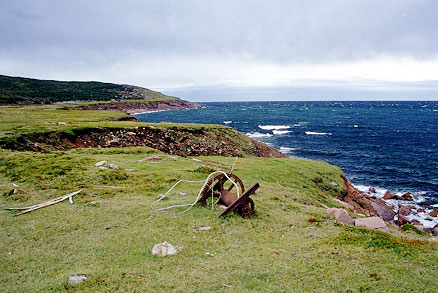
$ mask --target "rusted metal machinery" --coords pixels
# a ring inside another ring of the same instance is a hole
[[[242,182],[237,176],[231,173],[227,173],[228,177],[235,183],[230,182],[225,174],[219,174],[211,178],[202,191],[202,197],[196,202],[200,205],[205,206],[207,198],[212,197],[219,197],[219,202],[228,207],[217,216],[218,217],[224,216],[234,211],[235,212],[243,217],[248,217],[255,214],[254,203],[250,196],[252,194],[259,188],[259,184],[257,182],[246,191]],[[240,196],[238,197],[230,191],[235,187],[235,184],[238,186]]]

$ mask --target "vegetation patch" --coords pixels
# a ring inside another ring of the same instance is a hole
[[[426,250],[431,248],[432,244],[428,241],[416,240],[405,238],[396,237],[380,231],[353,227],[346,227],[345,232],[335,238],[334,243],[337,244],[343,244],[359,246],[381,250],[394,253],[403,256],[411,255],[416,253],[420,250]]]
[[[406,224],[402,226],[401,230],[404,231],[411,231],[419,235],[426,236],[430,236],[429,234],[424,231],[421,230],[414,226],[415,225],[410,224]]]

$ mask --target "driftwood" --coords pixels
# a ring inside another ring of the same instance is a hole
[[[18,216],[32,211],[38,209],[51,205],[61,202],[67,199],[68,198],[70,203],[73,204],[72,197],[82,191],[82,188],[81,190],[56,198],[50,200],[39,204],[27,207],[15,208],[4,208],[7,210],[25,210],[21,212],[14,215],[14,216]]]

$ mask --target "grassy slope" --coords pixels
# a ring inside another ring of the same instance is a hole
[[[160,163],[147,162],[139,164],[138,159],[159,153],[150,148],[127,148],[123,149],[82,149],[65,152],[38,153],[1,151],[1,206],[26,206],[81,189],[82,193],[75,197],[73,206],[68,201],[18,217],[12,217],[13,212],[1,210],[0,265],[2,269],[0,291],[58,290],[73,289],[66,285],[67,275],[84,272],[91,278],[80,286],[78,290],[173,290],[290,291],[340,291],[369,289],[375,291],[433,291],[438,260],[436,246],[403,243],[399,236],[391,238],[366,231],[338,226],[326,214],[320,203],[330,204],[330,199],[339,192],[329,184],[333,180],[342,185],[339,169],[326,163],[306,160],[246,158],[238,160],[234,172],[243,180],[246,187],[257,181],[262,186],[254,197],[257,214],[248,220],[234,215],[218,220],[219,207],[215,211],[202,207],[195,207],[185,214],[179,215],[151,211],[150,205],[179,179],[200,180],[206,177],[201,166],[216,167],[207,163],[185,158],[165,156]],[[201,184],[184,184],[162,205],[192,201]],[[165,258],[151,256],[152,245],[163,241],[185,247],[179,255]],[[101,170],[93,164],[101,159],[120,165],[122,170]],[[233,163],[233,158],[210,157],[206,158],[227,166]],[[20,194],[5,195],[12,187],[12,183],[19,184]],[[195,232],[192,228],[206,225],[213,226],[211,231]],[[181,191],[188,192],[188,196],[179,196]],[[308,219],[316,219],[316,223],[309,223]],[[127,173],[126,168],[136,170]],[[105,186],[115,186],[123,188],[110,188]]]
[[[149,148],[122,148],[118,149],[80,149],[62,152],[35,153],[0,150],[0,207],[27,206],[80,189],[82,193],[74,197],[74,205],[69,205],[68,201],[17,217],[12,217],[13,212],[1,210],[0,243],[0,291],[36,291],[59,290],[99,291],[108,290],[144,291],[148,290],[209,291],[213,290],[236,291],[348,291],[434,291],[435,287],[438,253],[437,246],[419,241],[423,237],[410,233],[392,232],[395,236],[339,226],[327,215],[321,204],[333,206],[332,200],[340,191],[329,183],[335,180],[342,188],[341,169],[323,162],[298,159],[280,159],[246,158],[238,160],[233,173],[243,179],[246,188],[257,181],[262,186],[254,197],[257,214],[248,220],[234,215],[221,220],[216,218],[221,209],[212,210],[196,206],[186,214],[178,215],[152,211],[150,205],[179,179],[196,180],[204,179],[208,174],[204,170],[217,167],[209,163],[186,158],[164,156],[163,161],[138,163],[140,158],[161,153]],[[114,122],[125,114],[117,112],[89,111],[62,111],[53,106],[41,108],[1,108],[1,137],[40,131],[66,130],[87,125],[130,125],[134,122]],[[163,205],[192,201],[200,188],[200,184],[183,184]],[[152,245],[163,241],[185,247],[179,255],[164,258],[151,256]],[[66,282],[67,276],[76,273],[86,273],[90,278],[78,287],[69,287]],[[93,165],[102,159],[120,165],[120,170],[101,170]],[[222,157],[199,158],[219,162],[225,171],[235,159]],[[192,228],[206,225],[213,226],[211,231],[195,232]],[[10,194],[12,183],[18,184],[19,194]],[[63,125],[42,122],[68,122]],[[178,195],[180,191],[189,192],[186,196]],[[23,112],[12,116],[11,111]],[[136,169],[130,173],[124,169]]]
[[[105,101],[113,99],[168,100],[175,100],[178,98],[167,96],[158,92],[143,88],[129,85],[123,85],[110,83],[94,82],[61,81],[49,80],[41,80],[35,79],[0,75],[0,103],[18,103],[22,102],[39,103],[50,103],[75,100],[94,100]]]

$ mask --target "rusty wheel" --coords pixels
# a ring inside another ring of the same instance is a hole
[[[218,197],[221,191],[225,190],[232,191],[235,186],[234,184],[230,182],[224,174],[218,174],[211,178],[202,191],[201,196],[197,203],[205,207],[207,198],[213,196],[211,195]],[[245,191],[243,183],[237,176],[231,173],[226,173],[234,183],[236,183],[239,188],[239,196]]]

